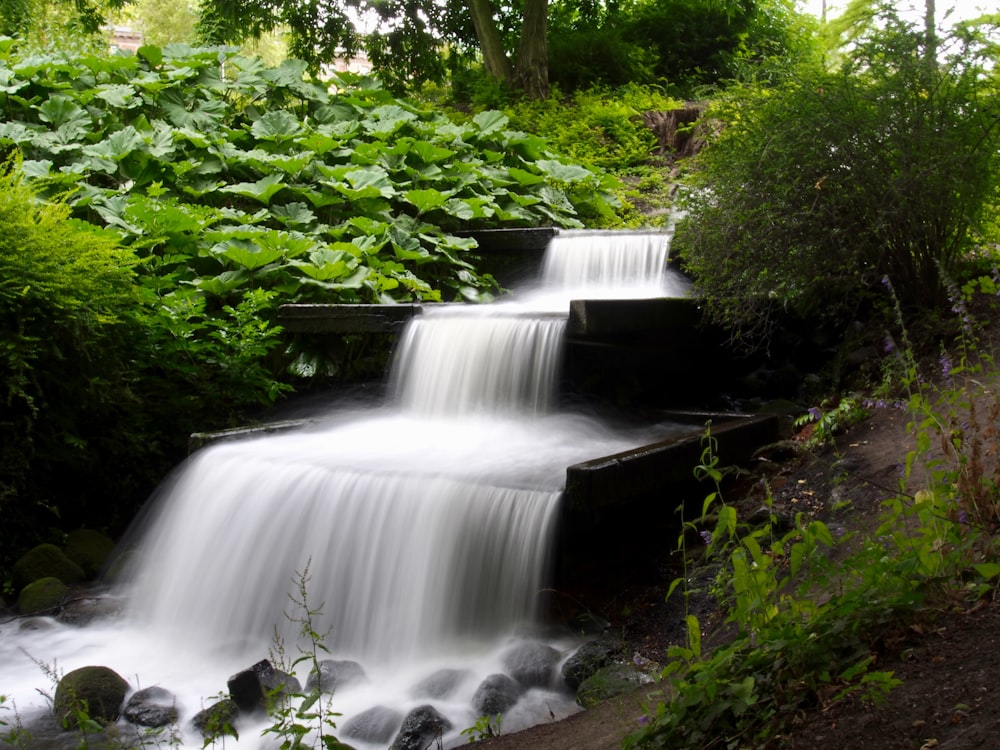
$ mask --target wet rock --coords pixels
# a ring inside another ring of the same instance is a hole
[[[442,669],[433,673],[418,683],[410,690],[410,694],[418,698],[444,699],[452,695],[458,687],[471,673],[467,670],[451,669]]]
[[[525,690],[522,684],[506,674],[497,673],[487,676],[478,687],[472,698],[472,705],[478,716],[503,714],[514,706]]]
[[[631,691],[642,685],[653,683],[653,678],[644,670],[631,664],[614,663],[603,667],[581,684],[577,692],[577,703],[584,708],[590,708],[606,700]]]
[[[80,566],[87,578],[95,578],[100,572],[114,550],[115,545],[113,541],[103,533],[90,529],[76,529],[68,534],[63,550],[68,558]]]
[[[15,562],[12,572],[14,588],[19,591],[32,582],[49,577],[57,578],[68,585],[80,582],[85,578],[83,569],[71,560],[57,547],[51,544],[42,544],[33,548]]]
[[[451,722],[430,705],[424,705],[411,710],[406,716],[398,733],[390,746],[388,750],[426,750],[435,740],[439,739],[452,727]]]
[[[207,740],[213,740],[222,736],[238,736],[234,726],[240,709],[234,700],[224,699],[211,705],[207,708],[197,713],[192,719],[192,724],[202,735]]]
[[[130,685],[123,678],[111,669],[101,666],[88,666],[69,672],[58,683],[53,704],[53,710],[57,723],[65,729],[73,729],[79,726],[79,719],[84,716],[105,726],[116,721],[120,715],[123,702]]]
[[[367,681],[367,675],[364,669],[358,662],[350,660],[326,660],[319,662],[319,672],[314,671],[309,675],[306,685],[306,692],[312,692],[316,690],[326,693],[333,693],[336,689]]]
[[[599,669],[613,662],[620,649],[617,644],[607,640],[595,640],[584,643],[572,654],[562,667],[561,673],[564,681],[569,688],[575,692],[585,680],[597,673]]]
[[[301,692],[301,683],[293,676],[276,669],[268,660],[262,660],[251,667],[232,676],[227,682],[230,697],[242,712],[264,711],[275,699],[287,694]]]
[[[69,589],[60,579],[53,577],[46,577],[32,582],[23,588],[18,597],[18,609],[23,614],[33,614],[56,611],[61,605]]]
[[[58,620],[65,624],[80,626],[87,625],[95,621],[121,615],[123,608],[121,599],[113,597],[107,597],[95,596],[75,598],[65,603],[58,616]]]
[[[552,682],[556,667],[561,657],[560,652],[551,646],[535,641],[523,641],[512,646],[501,655],[501,661],[507,674],[526,687],[546,687]]]
[[[387,707],[379,705],[371,708],[357,715],[342,725],[341,732],[343,736],[373,744],[384,745],[390,741],[404,719],[403,712]]]
[[[125,719],[134,724],[149,727],[163,727],[177,722],[178,712],[175,694],[161,687],[153,686],[138,691],[131,696],[126,703],[123,713]]]

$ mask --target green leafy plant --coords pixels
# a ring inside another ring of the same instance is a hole
[[[308,601],[308,586],[310,579],[309,562],[297,576],[297,590],[288,596],[295,608],[294,613],[285,616],[298,627],[297,654],[287,665],[284,641],[276,633],[273,654],[282,669],[291,673],[299,664],[305,664],[316,678],[316,687],[308,694],[298,694],[281,688],[273,695],[270,710],[272,724],[263,730],[263,735],[275,735],[280,741],[279,747],[283,750],[320,747],[326,750],[350,750],[335,737],[337,715],[330,707],[331,697],[323,694],[320,658],[329,651],[325,644],[326,633],[318,632],[317,619],[322,615],[322,605],[313,608]]]
[[[998,130],[991,91],[981,85],[993,55],[987,41],[961,31],[928,39],[921,28],[900,18],[888,3],[877,4],[879,22],[860,34],[835,71],[822,66],[799,67],[779,82],[734,87],[716,101],[708,116],[722,124],[716,136],[701,153],[688,196],[687,217],[678,228],[674,247],[691,272],[713,318],[732,329],[750,345],[761,345],[780,316],[796,315],[843,329],[872,304],[883,275],[893,278],[907,314],[948,308],[944,282],[970,254],[993,206],[997,182]],[[927,62],[927,49],[933,49],[940,61]]]
[[[469,743],[473,743],[480,740],[493,737],[501,736],[502,714],[484,715],[478,718],[473,725],[462,730],[460,733],[468,738]]]

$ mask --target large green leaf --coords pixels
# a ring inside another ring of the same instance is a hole
[[[270,202],[271,198],[284,187],[284,176],[279,173],[273,173],[253,182],[245,182],[227,186],[220,189],[221,192],[227,192],[254,199],[266,205]]]
[[[283,257],[282,249],[277,247],[263,247],[259,244],[250,240],[231,238],[218,243],[210,249],[214,256],[228,260],[247,270],[256,270],[276,261]]]
[[[443,192],[433,189],[408,190],[402,195],[406,201],[416,207],[419,213],[424,213],[444,205],[448,200],[451,194],[450,192]]]
[[[300,121],[285,110],[279,110],[266,113],[252,124],[250,131],[258,139],[278,142],[290,140],[303,133],[305,129]]]
[[[509,119],[506,115],[501,112],[494,110],[488,110],[478,114],[473,118],[473,122],[479,127],[479,135],[482,139],[493,135],[501,131],[507,126]]]

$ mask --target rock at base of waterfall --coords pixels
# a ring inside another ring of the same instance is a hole
[[[478,716],[492,716],[505,713],[514,706],[524,692],[524,687],[518,682],[508,675],[499,673],[488,675],[480,684],[472,698],[472,705]]]
[[[373,744],[384,745],[392,739],[394,734],[403,722],[404,716],[402,712],[385,706],[377,705],[355,716],[344,724],[341,729],[341,734],[346,737]]]
[[[467,679],[472,673],[468,670],[454,669],[442,669],[433,673],[419,682],[411,688],[410,693],[413,697],[418,698],[446,699],[454,693],[463,681]]]
[[[138,691],[128,699],[123,712],[125,719],[134,724],[153,728],[166,726],[176,722],[178,717],[178,712],[176,696],[166,689],[156,686],[152,686]]]
[[[436,739],[440,739],[452,726],[451,722],[430,705],[424,705],[411,710],[406,716],[398,733],[390,746],[388,750],[423,750],[431,745]]]
[[[301,683],[293,676],[276,669],[268,660],[263,660],[229,678],[227,685],[230,696],[242,712],[265,711],[275,698],[290,693],[301,693]]]
[[[87,666],[72,671],[61,678],[57,686],[53,704],[53,711],[58,724],[68,730],[78,727],[81,718],[87,718],[103,725],[114,723],[120,717],[122,705],[129,687],[127,681],[111,669],[100,666]]]
[[[559,651],[548,645],[535,641],[523,641],[513,645],[502,654],[501,661],[507,673],[523,686],[528,687],[547,687],[552,683],[556,667],[561,657]]]
[[[602,639],[589,641],[581,645],[567,660],[563,666],[561,671],[564,682],[573,692],[577,691],[582,683],[603,667],[613,662],[616,657],[620,655],[620,646],[611,641]]]
[[[358,662],[350,660],[324,660],[318,663],[318,671],[314,670],[310,673],[306,683],[306,691],[310,693],[317,690],[326,693],[332,693],[336,690],[351,684],[365,682],[369,679],[364,669]]]

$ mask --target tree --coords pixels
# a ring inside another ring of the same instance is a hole
[[[853,47],[837,69],[808,68],[778,88],[742,88],[717,106],[713,115],[724,123],[720,136],[700,155],[700,188],[691,194],[690,212],[677,234],[676,245],[716,318],[752,338],[769,330],[775,312],[781,309],[848,322],[883,279],[892,285],[906,310],[941,308],[949,303],[948,286],[972,248],[1000,188],[1000,114],[995,87],[987,85],[992,53],[986,41],[965,29],[929,39],[922,21],[902,21],[891,8],[882,7],[875,22],[854,38]],[[937,49],[936,59],[929,60],[925,52],[930,43]]]
[[[278,28],[286,28],[290,36],[290,53],[316,69],[340,56],[349,57],[363,49],[387,84],[398,90],[413,81],[441,80],[447,70],[443,57],[463,59],[476,50],[481,52],[486,69],[498,82],[522,89],[530,96],[543,99],[548,93],[547,60],[547,22],[548,0],[528,0],[521,6],[501,6],[486,0],[450,0],[444,4],[425,0],[311,0],[286,4],[271,0],[210,0],[202,5],[201,32],[207,42],[238,43]],[[369,28],[363,35],[358,28]]]

